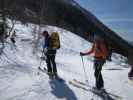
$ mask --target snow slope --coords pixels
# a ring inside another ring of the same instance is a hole
[[[37,67],[39,66],[40,60],[41,59],[36,58],[36,56],[32,54],[32,38],[33,40],[32,31],[32,25],[24,26],[19,23],[14,27],[17,31],[17,38],[16,47],[11,47],[12,43],[8,40],[6,48],[5,47],[4,52],[0,57],[0,100],[90,100],[93,96],[95,100],[103,100],[103,98],[97,96],[92,94],[90,91],[86,91],[75,87],[69,84],[68,81],[73,79],[74,78],[75,78],[84,82],[85,80],[84,73],[82,65],[81,58],[79,55],[79,52],[88,50],[91,46],[88,42],[73,34],[69,32],[60,29],[54,28],[50,30],[59,31],[60,33],[61,45],[61,49],[58,51],[56,59],[59,76],[63,78],[66,82],[59,82],[55,80],[50,80],[46,74],[44,73],[37,74],[38,72]],[[102,71],[105,83],[105,88],[110,92],[123,97],[123,99],[121,100],[132,100],[133,96],[132,94],[133,86],[133,85],[128,83],[127,74],[129,70],[130,69],[126,67],[126,65],[122,60],[119,55],[114,54],[113,57],[113,61],[111,62],[107,62],[103,68],[103,71]],[[88,57],[84,57],[84,61],[87,74],[87,79],[89,80],[89,84],[92,86],[96,85],[95,84],[95,79],[93,75],[94,72],[93,67],[93,60],[92,56]],[[46,64],[44,60],[41,67],[46,67]],[[115,70],[112,69],[117,69]]]

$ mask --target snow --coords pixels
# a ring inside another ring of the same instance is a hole
[[[0,67],[0,100],[89,100],[92,98],[93,94],[89,91],[85,91],[81,89],[79,89],[69,84],[69,80],[71,80],[75,78],[83,82],[85,81],[85,76],[82,63],[81,58],[79,55],[80,50],[81,51],[86,51],[90,49],[91,48],[91,44],[79,37],[65,30],[63,30],[56,28],[49,27],[50,31],[58,31],[60,34],[61,45],[61,49],[57,52],[57,56],[56,59],[59,76],[65,80],[65,82],[59,82],[55,80],[50,80],[46,74],[44,73],[37,74],[38,72],[37,68],[38,68],[40,61],[36,56],[32,54],[32,39],[33,41],[32,31],[31,24],[27,26],[22,25],[18,22],[15,26],[15,29],[17,29],[16,47],[11,47],[12,43],[8,40],[8,42],[5,49],[4,48],[4,52],[0,57],[0,62],[1,60]],[[113,55],[113,60],[112,62],[108,62],[104,65],[102,73],[104,78],[105,88],[110,92],[123,97],[123,100],[132,100],[133,97],[132,92],[133,88],[133,84],[129,84],[128,81],[127,74],[129,70],[130,69],[125,66],[128,66],[121,59],[120,55],[114,54]],[[88,57],[83,57],[84,62],[88,80],[90,85],[93,86],[95,85],[95,82],[93,66],[93,60],[92,56]],[[44,60],[41,65],[42,68],[47,66]],[[94,99],[102,100],[103,99],[99,97],[95,95],[94,95]],[[119,70],[108,70],[114,68]],[[28,41],[24,41],[25,39],[29,39]]]

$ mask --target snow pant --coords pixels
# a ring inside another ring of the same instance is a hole
[[[99,89],[103,87],[104,87],[104,83],[103,78],[101,72],[103,64],[104,66],[105,60],[101,59],[96,59],[94,60],[94,64],[95,72],[94,73],[96,81],[95,83],[97,88]]]
[[[57,72],[56,63],[55,62],[56,50],[48,50],[46,56],[46,60],[48,72],[58,73]]]

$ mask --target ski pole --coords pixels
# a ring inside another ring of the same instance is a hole
[[[42,63],[42,58],[39,64],[38,68],[40,68]],[[43,57],[43,52],[44,54],[43,50],[42,53],[41,57]]]
[[[88,76],[87,78],[87,72],[86,74],[84,63],[82,55],[81,57],[82,63],[84,72],[85,80],[88,84],[88,78],[87,80]]]
[[[39,64],[38,69],[40,69],[42,63],[42,59],[41,59]],[[41,57],[43,57],[43,52],[44,54],[43,50],[42,53]],[[37,75],[39,75],[39,71],[38,70]]]
[[[86,83],[89,85],[88,79],[86,78],[88,78],[87,75],[86,70],[85,72],[85,67],[83,57],[81,55],[82,62],[84,73]],[[93,98],[93,94],[91,100],[95,100]]]

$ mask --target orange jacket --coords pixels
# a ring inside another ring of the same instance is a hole
[[[94,42],[94,43],[90,51],[86,53],[82,53],[85,55],[88,55],[92,53],[94,53],[94,57],[97,59],[106,59],[106,57],[108,53],[107,47],[106,46],[103,41],[99,41],[101,40]]]

